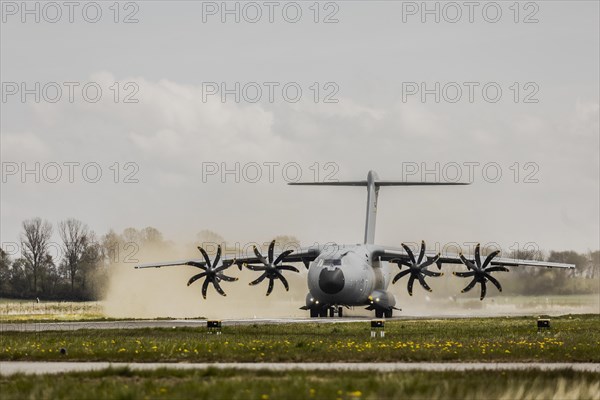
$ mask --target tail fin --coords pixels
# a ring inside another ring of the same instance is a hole
[[[467,185],[470,183],[451,182],[453,183],[435,182],[414,182],[392,181],[385,181],[379,180],[377,173],[374,171],[368,171],[367,180],[357,181],[318,182],[305,182],[289,183],[289,185],[324,186],[367,186],[367,202],[365,228],[364,241],[365,244],[373,244],[374,242],[376,219],[378,195],[380,186],[430,186],[453,185]]]

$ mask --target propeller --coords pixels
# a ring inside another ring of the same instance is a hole
[[[273,240],[268,247],[268,258],[265,258],[255,245],[253,249],[256,256],[263,265],[254,265],[246,264],[246,267],[254,271],[262,271],[263,273],[255,280],[248,284],[252,286],[259,284],[265,279],[269,279],[268,289],[266,295],[269,296],[273,289],[275,280],[279,279],[287,291],[289,291],[289,286],[288,282],[281,271],[285,270],[299,272],[299,271],[296,267],[289,265],[281,265],[285,258],[291,254],[294,250],[288,250],[283,252],[276,258],[274,258],[274,254],[275,240]]]
[[[478,243],[475,249],[475,256],[474,261],[467,260],[461,252],[459,256],[464,265],[470,270],[466,272],[453,272],[454,275],[466,278],[473,277],[472,281],[461,291],[461,293],[468,292],[479,282],[481,286],[480,300],[484,299],[487,291],[486,286],[486,282],[489,281],[502,293],[502,287],[498,280],[493,277],[490,273],[500,271],[506,272],[510,271],[506,267],[500,266],[491,266],[490,264],[493,258],[497,256],[501,251],[497,250],[489,254],[482,263],[481,261],[480,244]]]
[[[427,270],[427,268],[431,265],[435,263],[440,267],[439,259],[440,255],[439,253],[433,257],[427,257],[427,260],[423,262],[425,255],[425,242],[422,240],[418,258],[416,259],[411,249],[403,243],[402,246],[408,254],[409,259],[394,259],[390,261],[397,264],[401,270],[403,266],[407,266],[409,269],[399,272],[393,279],[392,283],[394,283],[403,277],[410,274],[410,278],[408,279],[407,288],[409,295],[412,296],[413,286],[414,281],[417,279],[423,288],[431,292],[431,289],[425,280],[425,276],[438,277],[444,274]]]
[[[205,300],[209,283],[212,283],[216,291],[223,296],[227,296],[218,282],[223,281],[231,282],[239,280],[238,278],[225,275],[223,271],[235,264],[235,261],[228,265],[219,264],[221,256],[221,246],[219,245],[213,262],[212,263],[207,253],[202,247],[198,246],[198,248],[205,260],[205,264],[193,262],[188,264],[201,269],[205,271],[196,275],[195,275],[190,278],[187,284],[189,286],[200,278],[205,278],[202,288],[202,295]]]

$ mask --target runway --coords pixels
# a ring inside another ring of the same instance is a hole
[[[135,320],[101,321],[65,322],[35,323],[0,323],[0,332],[31,332],[54,331],[71,331],[85,329],[99,330],[104,329],[129,329],[154,328],[206,327],[207,320],[193,319],[188,320],[184,319],[175,320]],[[372,318],[364,317],[353,317],[349,318],[269,318],[225,319],[221,320],[222,326],[237,326],[258,324],[262,325],[312,323],[344,323],[363,322],[370,321]]]
[[[8,376],[19,373],[28,374],[54,374],[70,372],[80,372],[102,370],[108,368],[128,368],[139,371],[166,368],[182,370],[191,370],[212,368],[225,369],[262,370],[272,370],[287,371],[292,370],[357,371],[394,372],[403,371],[461,371],[484,370],[498,371],[515,370],[534,370],[547,371],[567,369],[576,371],[593,372],[600,373],[600,364],[596,363],[120,363],[98,362],[12,362],[0,362],[0,375]]]

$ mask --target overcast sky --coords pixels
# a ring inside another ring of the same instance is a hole
[[[322,180],[331,172],[334,179],[365,179],[368,170],[376,170],[382,179],[421,180],[422,167],[439,172],[422,177],[428,180],[467,179],[473,171],[471,187],[383,188],[380,193],[376,242],[389,245],[425,240],[430,243],[496,242],[505,248],[532,242],[543,249],[586,251],[599,248],[599,10],[597,1],[571,1],[474,3],[473,10],[459,3],[426,3],[439,15],[423,13],[420,2],[383,2],[276,3],[270,8],[262,3],[227,3],[240,15],[222,13],[221,3],[155,1],[120,4],[118,16],[112,2],[78,3],[69,22],[69,9],[59,1],[61,12],[31,1],[32,14],[23,13],[21,2],[2,2],[1,49],[2,110],[1,121],[2,186],[1,197],[1,242],[17,241],[23,220],[38,216],[55,223],[70,216],[82,220],[100,235],[111,229],[157,227],[169,240],[188,244],[200,230],[211,229],[233,242],[266,241],[279,234],[295,235],[305,244],[320,242],[357,243],[363,239],[366,192],[363,188],[288,187],[299,169],[303,180]],[[232,173],[223,178],[213,167],[234,169],[240,165],[240,183]],[[34,173],[21,176],[23,167],[34,170],[39,163],[39,183]],[[257,165],[261,166],[262,177],[253,184]],[[273,182],[269,182],[269,165],[273,165]],[[98,87],[103,96],[95,103]],[[56,179],[57,164],[62,174]]]

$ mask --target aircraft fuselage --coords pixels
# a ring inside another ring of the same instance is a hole
[[[395,297],[386,291],[391,281],[391,270],[389,263],[373,259],[372,255],[374,246],[361,244],[350,246],[334,246],[322,252],[310,265],[307,278],[309,291],[306,300],[306,308],[315,308],[329,306],[359,306],[372,304],[376,307],[387,308],[395,306]]]

